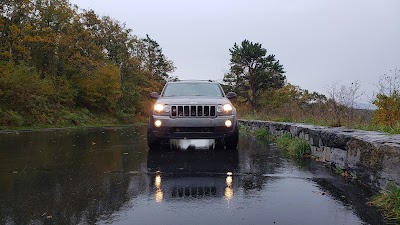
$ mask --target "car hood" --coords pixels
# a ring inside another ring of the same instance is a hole
[[[157,99],[157,103],[163,104],[174,105],[211,105],[224,104],[231,103],[228,98],[222,97],[214,97],[194,96],[189,96],[187,97],[164,97]]]

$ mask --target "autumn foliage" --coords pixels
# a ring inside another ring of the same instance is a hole
[[[170,77],[170,73],[175,69],[171,61],[166,58],[157,42],[148,36],[141,38],[136,37],[125,25],[107,16],[99,17],[94,11],[79,10],[76,6],[72,6],[68,0],[5,0],[0,2],[0,126],[65,125],[85,124],[90,118],[95,118],[94,114],[103,114],[115,119],[115,121],[134,122],[135,115],[147,113],[149,102],[148,94],[152,91],[160,91],[163,85]]]

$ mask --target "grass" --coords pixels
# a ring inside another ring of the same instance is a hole
[[[239,124],[239,132],[242,134],[249,134],[251,133],[251,129],[247,126],[245,126],[241,124]]]
[[[382,126],[370,124],[366,125],[362,124],[360,125],[356,125],[352,127],[351,128],[363,130],[370,131],[377,131],[390,134],[400,134],[400,126],[393,127],[387,126]]]
[[[265,128],[260,128],[256,130],[254,134],[255,134],[256,139],[263,141],[272,142],[274,142],[276,138],[275,137],[274,135],[270,134],[268,130]]]
[[[147,124],[147,117],[135,115],[132,115],[130,121],[125,121],[112,115],[108,113],[95,113],[95,114],[78,111],[73,112],[67,112],[60,122],[53,124],[39,124],[12,126],[0,126],[0,130],[37,130],[51,128],[69,128],[90,127],[113,126],[132,124],[138,125]]]
[[[311,150],[310,146],[307,142],[306,140],[296,137],[292,137],[287,134],[285,134],[280,136],[276,138],[276,143],[279,149],[286,150],[287,150],[288,155],[289,155],[297,159],[301,159],[311,154]]]
[[[276,141],[276,146],[277,144],[278,148],[283,149],[287,149],[291,141],[291,136],[287,134],[282,134],[284,135],[279,136]]]
[[[387,186],[383,192],[373,197],[371,201],[370,200],[370,204],[380,208],[384,211],[384,214],[387,219],[396,224],[400,224],[400,189],[393,183],[388,183]]]

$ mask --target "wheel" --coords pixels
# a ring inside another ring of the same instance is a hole
[[[233,150],[237,149],[239,138],[239,131],[237,123],[234,131],[232,135],[224,139],[226,149],[231,150]]]
[[[150,128],[149,130],[148,128],[147,133],[147,141],[148,147],[152,150],[157,150],[161,148],[161,144],[162,142],[161,138],[159,138],[155,137]]]

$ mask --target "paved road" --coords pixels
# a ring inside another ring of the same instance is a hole
[[[367,205],[368,198],[372,195],[371,191],[353,182],[336,175],[323,165],[315,162],[296,162],[285,157],[274,147],[265,143],[259,143],[241,135],[240,145],[237,151],[216,151],[202,150],[180,151],[147,151],[144,127],[110,127],[104,128],[47,130],[34,132],[0,133],[0,224],[174,224],[230,224],[295,224],[299,225],[326,224],[385,224],[381,215],[376,209]]]

